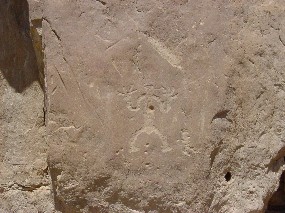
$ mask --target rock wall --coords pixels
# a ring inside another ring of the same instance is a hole
[[[269,1],[243,1],[231,5],[236,17],[232,21],[235,31],[228,50],[232,58],[228,74],[228,83],[224,108],[227,110],[224,118],[214,124],[214,129],[221,133],[215,144],[213,165],[212,170],[215,177],[215,195],[210,209],[214,212],[263,212],[272,193],[279,186],[279,178],[284,167],[284,109],[284,52],[284,45],[282,41],[285,26],[284,11],[284,2],[280,1],[273,2]],[[233,179],[226,184],[222,177],[224,172],[231,172]]]
[[[29,6],[27,1],[19,0],[0,1],[0,98],[1,98],[0,111],[0,212],[53,212],[54,206],[51,191],[51,182],[48,173],[47,158],[46,129],[44,125],[44,94],[39,81],[38,68],[32,38],[30,34]]]
[[[5,172],[0,173],[1,197],[4,212],[14,207],[15,211],[33,212],[145,212],[156,213],[187,212],[201,213],[270,212],[273,208],[276,194],[282,194],[280,177],[284,167],[284,105],[285,4],[283,0],[217,1],[174,0],[145,1],[117,0],[17,1],[1,1],[0,13],[1,55],[0,59],[2,104],[1,109],[1,166]]]

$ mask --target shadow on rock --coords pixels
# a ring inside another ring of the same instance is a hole
[[[36,57],[32,41],[30,34],[29,13],[29,6],[27,0],[4,0],[0,2],[0,70],[3,76],[8,82],[10,86],[14,88],[16,92],[21,93],[35,81],[38,81],[39,77],[39,73],[37,65]]]

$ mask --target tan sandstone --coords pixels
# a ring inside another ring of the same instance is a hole
[[[285,72],[285,2],[281,0],[245,0],[235,1],[213,0],[49,0],[35,1],[3,0],[0,4],[0,42],[1,98],[0,113],[1,137],[0,210],[6,212],[54,212],[75,213],[79,212],[110,213],[124,212],[175,213],[231,213],[278,212],[284,203],[284,182],[281,176],[284,166]]]

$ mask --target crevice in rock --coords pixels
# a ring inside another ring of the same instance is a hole
[[[285,46],[285,43],[280,35],[279,34],[279,39],[283,46]]]
[[[32,19],[30,25],[30,33],[33,44],[35,54],[36,58],[39,76],[39,81],[41,85],[42,88],[44,88],[44,54],[42,44],[42,19]]]
[[[16,183],[16,186],[17,184],[19,190],[23,191],[27,191],[32,192],[39,189],[40,188],[44,186],[48,186],[50,184],[42,184],[44,183],[34,185],[30,185],[26,186],[21,184]]]
[[[38,73],[38,80],[44,93],[44,100],[43,117],[44,121],[43,122],[46,126],[47,122],[47,116],[46,118],[47,109],[46,104],[47,106],[47,89],[45,79],[44,66],[45,68],[44,61],[44,51],[42,41],[42,26],[43,18],[39,18],[41,19],[35,19],[31,20],[30,25],[30,33],[33,45],[34,52],[36,57],[36,61]]]
[[[61,38],[58,33],[53,27],[52,29],[52,25],[48,19],[44,18],[42,20],[46,21],[48,24],[51,30],[59,42],[63,41],[61,39]]]
[[[265,213],[285,213],[285,172],[283,172],[280,178],[279,186],[277,190],[277,191],[274,192],[270,199],[268,203],[267,209],[266,209]]]

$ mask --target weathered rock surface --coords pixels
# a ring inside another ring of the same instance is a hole
[[[47,146],[45,138],[46,133],[44,125],[44,118],[43,107],[44,94],[39,83],[38,69],[37,65],[35,52],[30,34],[29,9],[27,2],[20,0],[0,1],[0,90],[0,95],[1,99],[0,110],[0,157],[1,161],[0,166],[0,212],[53,212],[54,206],[51,191],[51,182],[48,174],[47,161]]]
[[[278,198],[284,195],[283,182],[279,183],[284,166],[285,149],[284,145],[284,113],[285,21],[285,4],[283,0],[224,1],[168,0],[159,1],[103,0],[66,1],[48,0],[44,1],[30,1],[30,23],[27,15],[6,1],[1,2],[1,20],[4,38],[1,42],[0,70],[2,75],[0,88],[3,105],[1,105],[1,143],[2,165],[7,170],[0,176],[2,185],[12,180],[17,189],[7,186],[1,195],[4,211],[12,207],[20,211],[25,204],[28,213],[33,210],[50,212],[57,211],[69,213],[76,212],[192,212],[196,213],[209,212],[260,212],[271,211],[282,202]],[[24,9],[23,1],[10,1]],[[42,108],[46,110],[45,117],[46,127],[39,124],[44,122]],[[13,161],[22,162],[26,165],[13,166]],[[23,186],[33,190],[22,192]]]

